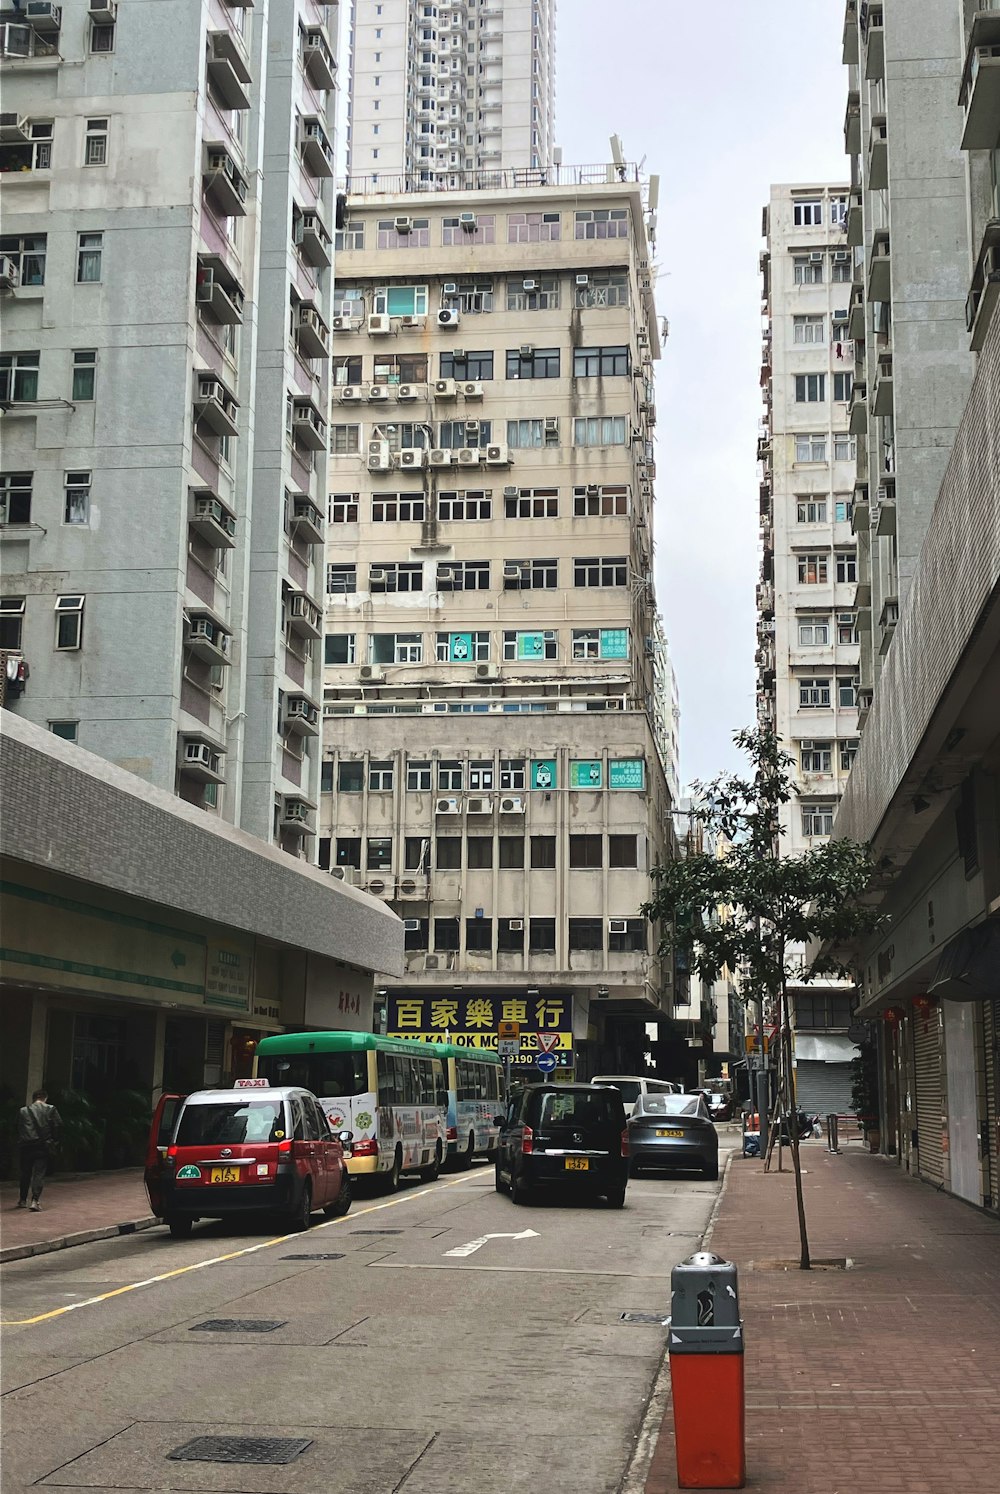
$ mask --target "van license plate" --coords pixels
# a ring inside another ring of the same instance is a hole
[[[684,1134],[682,1129],[656,1129],[656,1137],[681,1138]]]
[[[589,1159],[585,1158],[565,1158],[565,1170],[589,1170]]]
[[[210,1174],[210,1183],[231,1183],[240,1181],[240,1170],[235,1167],[212,1167]]]

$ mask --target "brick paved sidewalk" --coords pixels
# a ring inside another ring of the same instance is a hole
[[[0,1184],[0,1262],[62,1248],[146,1227],[153,1222],[144,1188],[142,1168],[130,1168],[87,1176],[62,1178],[57,1174],[46,1182],[41,1200],[42,1212],[17,1209],[18,1188],[15,1182]]]
[[[773,1270],[766,1262],[799,1257],[792,1174],[763,1173],[760,1162],[734,1158],[710,1248],[738,1263],[746,1341],[747,1487],[771,1494],[985,1494],[1000,1486],[1000,1222],[899,1172],[894,1163],[853,1150],[832,1157],[820,1143],[803,1148],[805,1204],[813,1257],[851,1257],[853,1270]],[[671,1407],[669,1403],[645,1487],[647,1494],[672,1494],[677,1488]]]

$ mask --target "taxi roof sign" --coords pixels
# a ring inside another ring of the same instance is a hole
[[[511,1020],[500,1020],[498,1024],[498,1039],[515,1039],[520,1037],[520,1022]]]

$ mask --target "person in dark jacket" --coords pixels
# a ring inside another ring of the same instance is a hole
[[[31,1196],[30,1210],[40,1211],[40,1199],[50,1159],[62,1129],[62,1121],[57,1109],[47,1103],[47,1092],[41,1088],[34,1092],[31,1104],[20,1109],[18,1127],[20,1163],[20,1189],[19,1208],[28,1207],[29,1188]]]

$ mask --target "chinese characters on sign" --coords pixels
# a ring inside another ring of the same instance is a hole
[[[389,1036],[430,1041],[446,1041],[469,1048],[496,1048],[498,1024],[502,1021],[516,1022],[520,1025],[521,1053],[516,1063],[531,1064],[539,1048],[537,1033],[555,1034],[556,1040],[554,1051],[561,1067],[572,1065],[572,997],[559,995],[521,997],[457,994],[453,995],[390,995],[388,999],[387,1032]]]
[[[602,784],[602,765],[600,761],[594,760],[572,760],[570,764],[570,787],[576,789],[599,789]]]
[[[620,789],[643,790],[645,786],[645,765],[643,759],[624,759],[620,760],[612,760],[609,765],[609,784],[611,789]]]
[[[249,951],[235,946],[208,943],[206,954],[205,1003],[248,1012],[250,1004],[250,978],[251,956]]]

